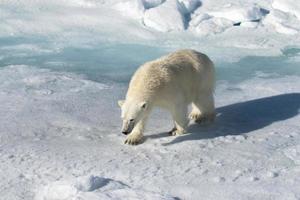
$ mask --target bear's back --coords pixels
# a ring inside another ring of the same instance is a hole
[[[128,95],[145,95],[156,94],[158,89],[159,90],[166,87],[169,85],[175,86],[184,90],[188,90],[198,84],[208,74],[214,74],[213,69],[213,65],[209,58],[206,55],[193,50],[187,50],[180,50],[144,64],[135,72],[130,82],[128,93]],[[214,79],[214,77],[210,77],[210,79]],[[142,94],[146,92],[148,94]]]

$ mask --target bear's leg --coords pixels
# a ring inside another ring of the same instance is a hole
[[[201,117],[201,112],[200,110],[195,103],[192,103],[192,110],[190,114],[189,115],[189,119],[196,121]]]
[[[192,106],[193,108],[191,113],[190,113],[189,117],[197,123],[210,123],[214,121],[215,117],[215,112],[214,99],[212,94],[202,94],[193,102]]]
[[[177,135],[181,135],[186,133],[186,129],[188,124],[187,116],[186,118],[187,112],[187,105],[182,105],[184,106],[179,106],[173,109],[175,110],[172,111],[172,115],[175,125],[175,126],[169,133],[174,136]]]
[[[132,131],[127,137],[128,138],[126,138],[124,143],[127,144],[132,145],[136,145],[142,142],[143,137],[143,133],[146,120],[147,119],[141,119],[136,125]]]

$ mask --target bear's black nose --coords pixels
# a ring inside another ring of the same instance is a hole
[[[126,131],[122,131],[123,134],[126,135],[129,133]]]

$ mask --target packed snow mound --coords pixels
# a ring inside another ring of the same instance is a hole
[[[180,6],[177,0],[168,0],[160,6],[145,11],[145,14],[143,20],[144,25],[153,29],[164,32],[175,31],[181,31],[185,29],[185,19]]]
[[[255,0],[250,2],[245,0],[237,1],[230,0],[212,1],[190,0],[105,0],[98,1],[94,0],[82,0],[74,2],[70,0],[58,1],[60,0],[46,1],[39,0],[17,1],[10,1],[6,0],[0,2],[0,36],[6,37],[15,36],[29,36],[33,35],[59,38],[61,40],[59,44],[73,40],[79,43],[88,40],[92,41],[96,39],[103,41],[128,41],[133,40],[137,42],[146,41],[153,43],[149,40],[161,39],[162,43],[166,40],[176,40],[174,41],[186,40],[187,37],[194,36],[194,41],[210,34],[213,36],[217,34],[227,34],[227,30],[238,35],[243,31],[249,33],[250,30],[253,34],[259,32],[262,37],[263,34],[274,35],[280,35],[300,34],[297,27],[300,23],[299,14],[299,2],[292,0],[285,1],[279,0],[270,1],[268,0],[261,1]],[[278,16],[268,17],[269,14],[275,13],[276,10],[287,13],[289,19],[282,22],[278,22]],[[288,21],[292,18],[292,22]]]
[[[144,10],[144,5],[142,1],[140,0],[129,0],[125,1],[122,1],[117,3],[112,7],[115,9],[119,11],[125,15],[137,18],[141,18],[143,16]]]
[[[142,0],[143,4],[145,9],[149,9],[155,7],[156,7],[165,2],[167,0]]]
[[[156,6],[156,7],[145,11],[143,22],[145,26],[152,28],[156,30],[164,32],[175,31],[181,31],[187,29],[190,18],[190,16],[202,3],[198,0],[168,0],[161,4]]]
[[[287,34],[298,34],[299,30],[295,28],[300,22],[297,18],[290,23],[288,19],[282,22],[278,22],[278,17],[274,16],[268,17],[269,14],[276,13],[275,9],[286,12],[290,15],[297,15],[298,6],[292,9],[292,5],[297,3],[292,1],[285,2],[281,1],[276,1],[271,5],[265,2],[243,2],[239,3],[235,2],[228,2],[222,1],[218,3],[195,0],[185,0],[145,1],[140,0],[138,1],[126,1],[113,6],[128,16],[135,16],[142,20],[142,24],[147,27],[162,32],[175,32],[187,30],[197,34],[200,36],[221,33],[231,27],[238,26],[253,29],[259,28],[262,23],[267,27],[273,27],[278,33]],[[293,18],[292,16],[288,18]]]
[[[230,20],[234,23],[252,21],[257,21],[261,19],[263,15],[263,14],[260,8],[256,6],[248,7],[243,7],[233,6],[229,6],[231,7],[222,8],[215,11],[208,11],[207,13],[212,16],[215,17],[220,18],[224,18]]]
[[[272,25],[278,33],[281,33],[290,35],[294,35],[300,32],[300,24],[297,18],[293,15],[291,13],[283,12],[280,10],[273,9],[270,13],[266,18],[263,23],[267,25]]]
[[[184,14],[190,14],[196,10],[200,5],[201,7],[201,1],[199,0],[178,0],[178,2],[181,6],[181,8]]]
[[[35,200],[91,200],[118,200],[123,199],[142,200],[175,200],[175,198],[167,195],[163,195],[156,193],[142,190],[138,189],[134,189],[123,183],[119,181],[91,175],[92,176],[80,177],[72,181],[58,181],[50,183],[49,184],[38,189],[37,193],[35,196]]]
[[[196,33],[200,34],[201,35],[206,35],[219,33],[223,32],[227,29],[233,26],[233,22],[229,20],[222,18],[213,18],[205,19],[205,16],[202,15],[198,18],[196,18],[196,21],[191,21],[191,22]],[[200,23],[197,22],[201,21],[200,22]]]
[[[290,13],[294,15],[300,20],[300,2],[297,0],[274,0],[272,4],[272,7],[279,10]]]
[[[268,13],[268,11],[262,8],[256,4],[250,4],[248,3],[244,5],[234,4],[226,3],[228,4],[216,4],[209,2],[203,2],[203,5],[195,10],[191,15],[191,18],[189,24],[189,29],[201,35],[207,35],[212,34],[221,33],[230,28],[236,26],[246,27],[251,28],[257,28],[259,24],[264,18]]]

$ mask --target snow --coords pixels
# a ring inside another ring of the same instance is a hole
[[[51,44],[63,49],[64,45],[92,46],[96,43],[104,43],[111,42],[124,43],[124,41],[141,44],[163,46],[192,47],[197,43],[206,49],[215,44],[215,38],[224,36],[228,39],[227,34],[232,35],[239,40],[230,40],[218,39],[218,47],[224,47],[239,46],[243,40],[257,49],[266,47],[277,53],[286,45],[291,45],[298,42],[300,37],[295,37],[295,42],[290,41],[291,31],[294,36],[299,36],[299,20],[293,12],[297,10],[297,6],[289,10],[276,6],[276,1],[265,0],[261,1],[248,1],[242,0],[237,2],[232,0],[212,1],[184,0],[141,0],[127,1],[114,0],[110,1],[104,0],[59,1],[55,0],[51,1],[10,1],[6,0],[0,2],[0,36],[4,38],[17,37],[24,37],[52,40]],[[268,16],[277,9],[289,16],[282,21],[281,17]],[[294,5],[287,2],[279,5]],[[268,40],[263,43],[256,40]],[[247,38],[242,36],[247,33]],[[208,36],[205,40],[203,36]]]
[[[272,7],[279,10],[293,14],[299,19],[300,19],[300,5],[298,1],[296,0],[274,0],[272,4]]]
[[[198,24],[195,22],[197,25],[195,26],[195,30],[199,35],[203,35],[214,34],[223,32],[228,28],[232,27],[233,26],[233,22],[229,20],[222,18],[211,18],[206,20],[202,22],[203,17],[201,15],[201,18],[199,19],[200,23]]]
[[[154,200],[176,200],[173,198],[165,195],[161,195],[137,189],[133,189],[121,182],[110,179],[94,176],[90,176],[88,177],[82,177],[75,180],[75,184],[73,183],[60,181],[54,182],[40,189],[40,190],[35,198],[37,200],[62,200],[77,199],[86,200],[93,199],[97,200],[114,199],[125,199],[129,198],[135,200],[143,199]],[[91,193],[95,190],[99,190],[96,193]]]
[[[221,10],[213,11],[208,12],[208,14],[214,17],[219,18],[224,18],[232,21],[235,23],[239,22],[243,22],[259,20],[262,18],[263,14],[260,9],[259,7],[255,6],[243,8],[239,7],[230,6],[222,9]]]
[[[273,25],[275,28],[277,32],[290,35],[294,35],[298,34],[300,29],[300,25],[298,19],[294,16],[290,14],[283,12],[279,10],[272,10],[265,20],[264,23],[268,23]]]
[[[123,1],[116,4],[112,7],[115,9],[122,12],[124,16],[125,15],[128,15],[132,17],[139,18],[143,15],[144,9],[144,5],[142,1],[141,0],[137,0],[131,1],[133,0],[129,0],[127,1]]]
[[[201,7],[201,1],[197,0],[178,0],[178,3],[181,4],[181,8],[182,8],[184,14],[190,14],[196,10],[200,5]]]
[[[185,19],[181,11],[181,9],[179,3],[175,0],[169,0],[161,5],[161,6],[150,9],[146,11],[144,17],[143,22],[146,26],[163,32],[176,31],[184,30],[185,26]]]
[[[290,0],[236,1],[231,0],[209,1],[185,0],[149,0],[123,1],[119,0],[33,1],[2,0],[0,5],[0,199],[18,200],[123,199],[180,199],[233,200],[254,199],[295,200],[300,198],[300,114],[300,48],[298,2]],[[123,145],[125,137],[120,133],[121,119],[117,101],[124,97],[131,76],[138,66],[145,62],[161,56],[180,48],[192,48],[203,52],[210,56],[216,65],[217,83],[215,95],[217,111],[217,119],[213,125],[199,125],[191,123],[187,134],[180,137],[172,137],[165,133],[173,127],[170,115],[163,110],[156,109],[151,116],[145,134],[145,142],[136,146]]]
[[[156,7],[160,5],[166,1],[164,0],[143,0],[143,4],[146,9],[148,9]]]
[[[1,197],[11,199],[22,190],[25,195],[20,198],[31,199],[113,199],[127,198],[138,199],[174,199],[178,197],[189,199],[196,199],[200,197],[207,199],[238,199],[242,197],[262,199],[269,197],[273,199],[283,199],[290,193],[300,194],[297,186],[299,169],[298,149],[300,136],[299,120],[300,97],[299,90],[300,78],[296,76],[275,76],[268,74],[257,73],[256,77],[243,81],[238,84],[227,81],[218,82],[216,96],[219,115],[216,124],[211,127],[200,127],[191,123],[189,134],[181,137],[167,137],[166,132],[172,125],[166,113],[160,111],[153,116],[148,128],[146,141],[141,145],[134,147],[122,145],[124,139],[119,132],[119,111],[115,103],[124,87],[113,84],[105,85],[91,81],[70,73],[49,71],[28,66],[8,66],[1,69],[1,105],[2,112],[1,139]],[[4,185],[15,186],[13,189]],[[275,190],[281,192],[273,194]],[[26,187],[21,186],[26,183]]]

